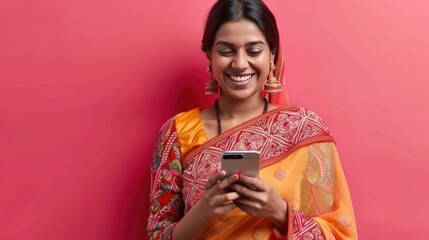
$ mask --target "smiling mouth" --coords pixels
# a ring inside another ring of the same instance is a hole
[[[228,74],[227,76],[232,80],[236,82],[242,82],[247,81],[252,78],[254,74],[242,75],[232,75]]]

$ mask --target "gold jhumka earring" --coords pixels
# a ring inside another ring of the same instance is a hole
[[[282,86],[275,75],[274,72],[276,69],[276,68],[275,64],[271,62],[270,65],[270,71],[269,76],[265,85],[265,91],[269,93],[277,93],[282,91]]]
[[[209,82],[206,84],[205,89],[205,94],[209,95],[213,95],[218,93],[218,83],[215,79],[212,72],[212,68],[210,64],[207,69],[207,71],[211,74],[211,78]]]

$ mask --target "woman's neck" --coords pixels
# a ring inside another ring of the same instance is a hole
[[[239,121],[242,120],[246,120],[257,116],[263,113],[265,105],[262,94],[259,94],[244,100],[238,100],[222,96],[222,94],[219,100],[219,105],[220,113],[223,119],[227,120],[228,119],[234,119]]]

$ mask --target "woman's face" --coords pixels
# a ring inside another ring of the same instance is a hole
[[[212,70],[215,78],[218,82],[221,88],[222,96],[227,96],[237,100],[244,100],[261,93],[262,86],[267,78],[270,67],[270,60],[272,57],[269,47],[264,35],[255,23],[249,20],[242,19],[238,21],[227,22],[222,25],[216,33],[213,47],[209,57],[212,65]]]

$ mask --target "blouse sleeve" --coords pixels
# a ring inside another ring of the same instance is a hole
[[[166,122],[162,127],[159,133],[157,143],[155,146],[153,160],[151,170],[150,210],[147,229],[149,239],[171,239],[173,230],[176,224],[183,217],[183,204],[181,196],[182,181],[181,180],[182,169],[180,147],[175,126],[175,119],[173,118]]]
[[[319,239],[340,240],[357,239],[357,233],[354,214],[351,200],[348,188],[336,148],[334,143],[330,142],[323,142],[307,146],[307,164],[304,171],[303,181],[306,183],[302,185],[299,204],[294,206],[289,202],[287,215],[288,217],[287,236],[281,236],[279,232],[275,230],[273,235],[275,239]]]

